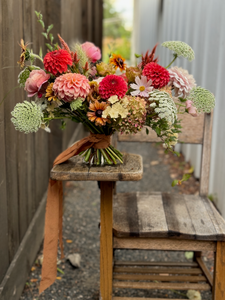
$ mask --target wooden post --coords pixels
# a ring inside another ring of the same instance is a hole
[[[113,233],[112,235],[113,217],[112,205],[113,197],[113,190],[114,182],[110,181],[106,182],[100,181],[101,195],[101,202],[100,206],[101,212],[100,211],[101,221],[100,246],[100,300],[112,300],[112,281],[113,269],[112,271],[113,265]]]
[[[225,274],[225,242],[217,242],[217,249],[215,257],[214,276],[213,296],[213,300],[224,300],[225,298],[225,282],[224,278]]]

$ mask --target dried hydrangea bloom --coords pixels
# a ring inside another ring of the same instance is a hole
[[[155,89],[155,90],[149,93],[150,96],[149,101],[154,102],[149,106],[152,108],[154,108],[154,112],[156,112],[161,119],[164,118],[168,121],[166,122],[173,124],[177,118],[177,109],[173,99],[170,97],[169,93],[161,91]]]
[[[124,106],[122,102],[121,103],[118,101],[118,97],[116,95],[117,99],[117,101],[116,102],[110,102],[114,104],[111,105],[113,106],[108,106],[105,110],[102,115],[105,119],[106,118],[109,116],[114,119],[116,119],[120,117],[122,118],[126,118],[128,114],[129,113],[127,108],[125,108],[125,104]],[[111,98],[114,98],[112,97],[108,100],[110,101],[110,99],[113,101]]]
[[[139,97],[127,96],[120,100],[124,107],[125,106],[128,111],[128,114],[126,118],[122,120],[118,127],[115,127],[115,129],[122,133],[128,134],[132,133],[136,133],[142,129],[145,123],[146,117],[146,101]]]
[[[96,67],[97,72],[100,76],[104,76],[112,74],[115,74],[116,71],[113,65],[111,64],[107,64],[104,62],[102,62],[96,65]]]
[[[197,113],[210,113],[213,108],[214,108],[215,104],[215,98],[213,94],[209,91],[208,90],[201,87],[194,87],[191,91],[187,99],[188,100],[192,101],[192,106],[196,108],[197,109]]]
[[[193,49],[187,44],[183,42],[179,41],[167,41],[161,44],[162,46],[167,48],[173,51],[177,56],[181,56],[188,59],[190,61],[194,60],[195,56]]]
[[[24,101],[23,103],[19,103],[15,106],[13,111],[11,112],[12,116],[11,120],[15,127],[15,129],[25,133],[37,132],[40,127],[41,127],[43,115],[41,105],[37,105],[33,100],[32,102]]]
[[[182,68],[176,66],[174,67],[173,67],[168,70],[170,75],[170,80],[169,84],[173,89],[174,87],[175,97],[181,97],[186,98],[189,94],[191,90],[194,86],[196,86],[194,77],[190,74],[189,75],[188,71]]]

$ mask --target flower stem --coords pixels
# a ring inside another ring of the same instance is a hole
[[[37,58],[38,59],[43,63],[43,59],[38,55],[33,53],[30,53],[30,55],[33,59]]]
[[[171,62],[166,68],[167,69],[170,67],[177,58],[179,56],[176,54],[174,54],[174,58]]]

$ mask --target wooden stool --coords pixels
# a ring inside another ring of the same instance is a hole
[[[121,164],[113,166],[106,165],[106,166],[90,166],[82,162],[83,160],[80,156],[74,157],[63,163],[54,167],[51,172],[51,178],[57,180],[82,181],[100,181],[101,196],[100,211],[101,222],[100,245],[100,299],[105,300],[112,300],[112,286],[113,264],[113,235],[112,230],[113,220],[112,207],[114,186],[116,181],[137,181],[141,179],[143,174],[142,157],[135,154],[124,154],[124,164]]]

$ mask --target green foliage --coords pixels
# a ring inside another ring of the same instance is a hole
[[[51,43],[49,44],[50,43],[46,43],[46,45],[50,51],[52,51],[56,49],[57,49],[57,45],[53,45],[53,42],[54,38],[52,34],[51,32],[50,34],[51,29],[55,26],[53,24],[49,25],[45,33],[45,25],[43,21],[43,15],[39,12],[35,11],[35,13],[37,17],[38,21],[41,25],[43,29],[42,35]]]
[[[60,125],[61,130],[65,130],[66,126],[66,123],[63,119],[61,122],[61,127]]]
[[[81,98],[79,98],[75,100],[70,103],[70,107],[72,111],[76,110],[80,107],[81,107],[83,103],[83,99]]]

